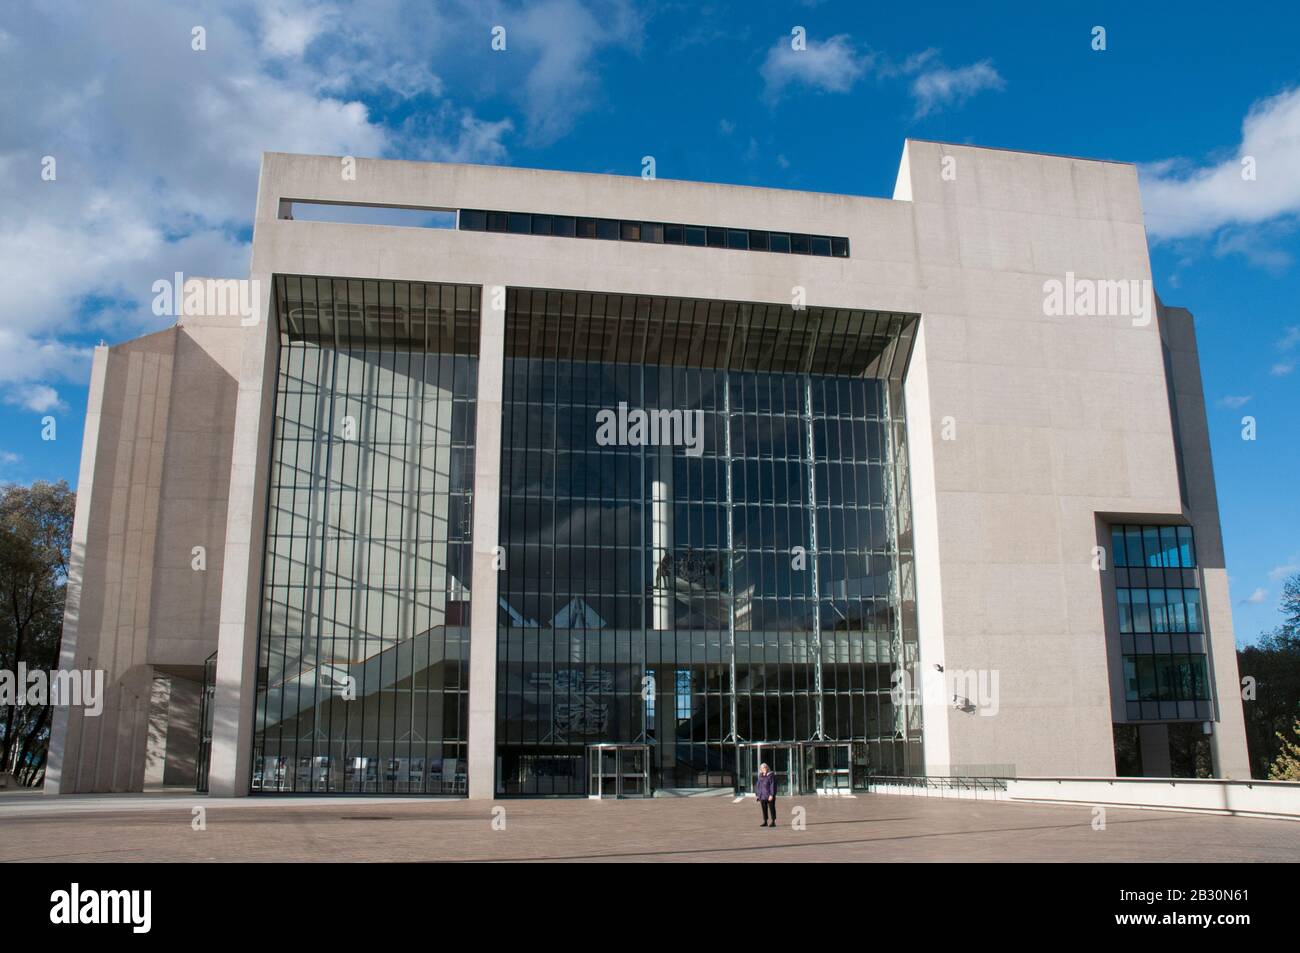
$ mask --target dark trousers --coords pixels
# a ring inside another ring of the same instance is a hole
[[[777,814],[775,797],[769,801],[763,800],[759,802],[762,809],[764,823],[768,822],[770,813],[771,825],[775,826],[777,822]]]

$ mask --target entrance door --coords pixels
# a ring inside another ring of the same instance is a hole
[[[588,764],[588,798],[648,797],[651,793],[649,779],[650,753],[649,746],[641,744],[595,744],[587,746]]]
[[[815,794],[849,794],[852,788],[852,761],[850,744],[839,742],[809,742],[801,744],[802,766],[802,785],[804,793]]]
[[[776,777],[776,792],[778,796],[791,796],[796,793],[795,786],[798,773],[795,746],[788,744],[748,743],[740,746],[737,776],[739,793],[754,793],[760,764],[766,763]]]

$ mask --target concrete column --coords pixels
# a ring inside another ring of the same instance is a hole
[[[899,687],[916,693],[922,712],[923,756],[926,776],[945,776],[953,771],[949,733],[950,693],[943,687],[944,673],[934,666],[953,664],[945,661],[945,639],[934,423],[936,411],[931,402],[927,344],[927,319],[923,316],[918,325],[904,388],[906,407],[907,447],[911,492],[915,579],[920,663],[918,683]]]
[[[272,274],[254,266],[251,279],[260,282],[260,333],[250,333],[245,340],[239,368],[224,554],[209,783],[210,796],[247,796],[249,788],[257,679],[257,648],[272,429],[274,412],[278,340],[272,303]]]
[[[471,587],[468,758],[469,798],[490,800],[495,794],[496,762],[496,657],[498,601],[498,538],[502,433],[502,405],[504,358],[505,284],[482,286],[477,405],[476,416],[473,534],[473,575]]]
[[[656,473],[651,483],[651,531],[652,563],[654,570],[653,597],[653,628],[659,632],[673,629],[673,573],[670,562],[665,563],[665,557],[671,558],[673,551],[673,480],[671,447],[660,449],[655,458]],[[666,575],[661,578],[659,569],[664,566],[669,567]]]
[[[77,653],[82,594],[94,478],[102,417],[109,348],[102,345],[94,348],[76,497],[59,664],[59,670],[71,671],[77,668]],[[65,705],[54,707],[43,790],[45,794],[71,793],[77,790],[75,765],[66,765],[65,760],[70,751],[76,753],[82,726],[82,713]]]
[[[652,468],[651,485],[651,552],[653,579],[652,598],[652,625],[658,640],[656,655],[657,664],[655,688],[656,696],[655,728],[660,768],[664,773],[663,786],[676,786],[675,773],[667,780],[667,772],[676,772],[676,694],[675,671],[667,660],[675,655],[675,649],[669,649],[675,641],[674,625],[675,599],[674,532],[673,447],[661,446],[657,452],[648,453],[647,458]],[[673,405],[671,387],[661,380],[660,391],[655,397],[655,407],[671,409]],[[666,575],[661,579],[658,570],[664,563],[668,559]]]

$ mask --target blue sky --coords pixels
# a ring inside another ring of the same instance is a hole
[[[1179,3],[1175,14],[1132,3],[878,5],[847,1],[711,4],[560,0],[539,3],[317,2],[282,0],[184,3],[140,0],[130,3],[12,3],[0,20],[0,375],[0,480],[76,479],[91,345],[116,342],[166,325],[149,311],[152,281],[173,274],[245,274],[259,154],[275,150],[475,162],[638,175],[643,155],[655,156],[658,177],[889,196],[905,136],[1139,163],[1157,292],[1196,315],[1239,643],[1276,624],[1281,579],[1300,568],[1300,423],[1300,55],[1300,9],[1289,3],[1225,12],[1222,5]],[[796,57],[787,52],[796,25],[806,29],[808,49]],[[1243,154],[1256,158],[1257,179],[1243,184],[1238,167]],[[1241,440],[1241,417],[1258,420],[1258,440]],[[57,440],[40,439],[45,415],[57,419]],[[491,30],[506,27],[506,51],[491,50]],[[57,160],[55,181],[39,178],[46,155]],[[1096,26],[1105,27],[1105,50],[1092,49]],[[192,49],[195,26],[202,26],[205,50]]]

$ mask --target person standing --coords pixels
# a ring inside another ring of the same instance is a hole
[[[774,829],[777,825],[776,802],[776,780],[767,763],[760,764],[755,787],[756,798],[761,806],[763,817],[763,827],[769,827],[769,815],[770,817],[770,827]]]

